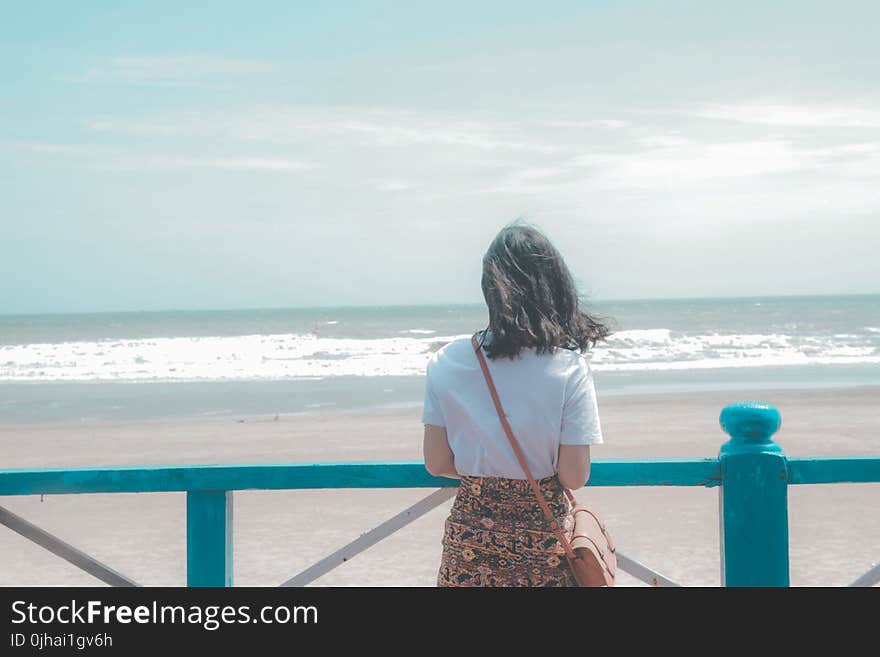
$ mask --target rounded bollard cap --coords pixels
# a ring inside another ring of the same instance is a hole
[[[725,406],[720,415],[720,423],[725,432],[730,435],[732,442],[739,443],[755,444],[772,443],[772,436],[779,428],[781,424],[781,415],[775,407],[765,402],[753,401],[746,401]]]

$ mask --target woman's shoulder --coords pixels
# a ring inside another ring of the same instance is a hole
[[[535,371],[552,378],[566,381],[569,386],[574,381],[590,377],[591,373],[590,361],[593,357],[591,352],[584,353],[577,350],[561,348],[539,354],[532,350],[527,358],[533,359]]]
[[[583,377],[591,375],[591,363],[593,356],[592,351],[583,352],[576,350],[559,348],[554,353],[554,357],[560,361],[569,376]]]
[[[471,336],[456,336],[436,346],[428,361],[428,371],[439,368],[444,369],[448,367],[476,366]],[[583,353],[576,350],[557,348],[551,351],[538,354],[535,349],[525,349],[516,357],[502,360],[509,363],[522,362],[529,360],[546,362],[552,369],[573,370],[587,371],[592,356],[591,352]]]
[[[470,336],[459,336],[448,339],[441,344],[435,344],[435,349],[429,358],[428,365],[429,370],[443,364],[459,364],[473,358],[473,349]]]
[[[592,351],[582,352],[574,349],[558,348],[553,352],[553,356],[561,360],[574,364],[582,366],[588,366],[593,357]]]

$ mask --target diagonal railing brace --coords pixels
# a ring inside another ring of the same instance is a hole
[[[653,570],[641,563],[624,555],[620,551],[616,551],[615,555],[620,569],[643,582],[656,587],[680,587],[681,585],[673,581]]]
[[[451,498],[457,493],[458,487],[438,489],[415,504],[374,528],[363,534],[358,538],[281,584],[282,587],[298,587],[305,586],[330,571],[341,565],[398,530],[404,527]]]
[[[0,507],[0,524],[4,525],[13,531],[109,585],[120,587],[136,587],[140,585],[78,549],[3,507]]]
[[[875,565],[865,573],[848,585],[850,587],[872,587],[878,583],[880,583],[880,563]]]

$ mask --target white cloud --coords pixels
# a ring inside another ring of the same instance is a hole
[[[405,191],[413,187],[412,183],[402,180],[384,180],[386,181],[381,181],[376,184],[376,190],[387,192],[394,192]]]
[[[325,108],[273,107],[233,111],[180,112],[132,117],[101,117],[89,122],[88,127],[95,131],[127,134],[209,136],[218,138],[274,142],[299,142],[316,137],[371,146],[408,146],[421,147],[427,145],[488,151],[516,151],[525,153],[550,154],[568,150],[568,140],[548,131],[545,122],[538,121],[533,123],[490,118],[476,119],[388,108]]]
[[[687,187],[725,179],[781,173],[813,168],[819,165],[816,156],[808,151],[802,151],[783,141],[746,141],[723,143],[689,143],[646,150],[628,154],[604,153],[586,155],[575,158],[574,165],[593,170],[595,181],[599,186],[649,188]]]
[[[251,171],[272,171],[286,172],[301,171],[318,168],[317,164],[290,159],[273,157],[201,157],[135,156],[130,158],[121,158],[120,163],[128,163],[136,167],[179,168]]]
[[[540,194],[572,186],[596,190],[662,190],[677,189],[687,193],[733,180],[752,177],[759,178],[775,174],[815,169],[821,166],[824,158],[836,156],[839,152],[829,149],[819,151],[797,148],[785,141],[750,141],[707,143],[665,136],[637,139],[640,148],[625,150],[600,150],[568,158],[554,166],[528,167],[515,171],[490,190]]]
[[[880,128],[880,110],[851,107],[840,107],[746,103],[744,104],[730,104],[708,105],[686,114],[702,118],[722,120],[744,123],[780,126],[825,128],[832,127],[863,128]]]
[[[212,170],[297,172],[319,168],[320,164],[289,158],[257,155],[203,156],[156,154],[88,144],[62,144],[35,142],[20,142],[7,145],[15,150],[43,156],[49,156],[53,160],[64,157],[77,159],[93,167],[115,169],[201,169]]]
[[[598,128],[605,129],[619,129],[624,128],[630,125],[628,121],[613,119],[595,119],[591,120],[573,121],[575,120],[554,120],[542,121],[541,124],[550,127],[561,128],[592,129]]]
[[[512,196],[528,203],[537,203],[549,213],[572,216],[613,217],[615,229],[654,224],[678,231],[693,225],[763,225],[777,221],[815,221],[816,217],[849,217],[876,214],[880,209],[880,186],[875,182],[880,169],[880,143],[841,143],[817,148],[781,140],[759,140],[714,142],[650,137],[635,141],[640,147],[628,150],[601,150],[572,158],[554,167],[523,167],[483,186],[482,192],[501,198]]]
[[[296,198],[322,208],[345,206],[347,212],[390,211],[380,204],[372,206],[359,193],[388,193],[396,212],[427,213],[454,203],[462,217],[477,207],[504,207],[500,214],[536,210],[566,215],[602,206],[621,223],[653,217],[662,223],[728,221],[738,223],[810,216],[818,210],[830,216],[880,211],[880,195],[870,189],[880,170],[880,135],[862,132],[858,141],[824,131],[768,140],[765,128],[750,129],[729,124],[646,118],[640,123],[616,127],[604,124],[613,119],[558,120],[551,115],[515,120],[494,117],[383,108],[309,108],[278,106],[229,110],[182,111],[96,118],[87,124],[105,142],[119,143],[112,151],[95,151],[83,162],[101,168],[299,173],[317,170]],[[63,146],[42,145],[47,161]]]
[[[202,54],[168,56],[127,56],[111,58],[85,71],[77,80],[84,82],[109,82],[152,85],[177,84],[191,84],[217,82],[240,76],[271,72],[276,67],[273,63],[255,59],[244,59]]]
[[[685,145],[692,142],[689,140],[677,135],[663,134],[639,138],[638,143],[650,148],[676,147]]]
[[[557,146],[530,139],[503,125],[466,121],[437,120],[407,113],[375,113],[362,119],[353,119],[314,125],[318,131],[343,132],[352,133],[365,141],[379,144],[402,145],[416,145],[430,143],[486,150],[502,149],[550,152],[557,150]]]
[[[629,153],[599,153],[580,156],[574,159],[573,165],[591,170],[593,181],[597,186],[615,188],[674,188],[687,189],[750,177],[767,179],[771,175],[794,173],[828,176],[854,175],[861,176],[876,174],[880,143],[841,144],[822,147],[809,147],[782,140],[760,140],[711,143],[682,140],[668,141],[668,145]]]

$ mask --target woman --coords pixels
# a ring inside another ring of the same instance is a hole
[[[590,445],[603,443],[592,373],[583,353],[610,333],[608,327],[581,309],[572,276],[557,250],[538,230],[522,223],[502,228],[483,258],[482,288],[489,314],[489,328],[474,335],[484,354],[506,416],[528,464],[558,522],[570,533],[569,505],[563,488],[578,489],[587,482],[590,470]],[[577,585],[555,538],[505,434],[488,389],[471,338],[455,340],[435,353],[428,364],[423,419],[425,464],[430,474],[461,479],[458,492],[445,526],[438,586],[572,586]]]

